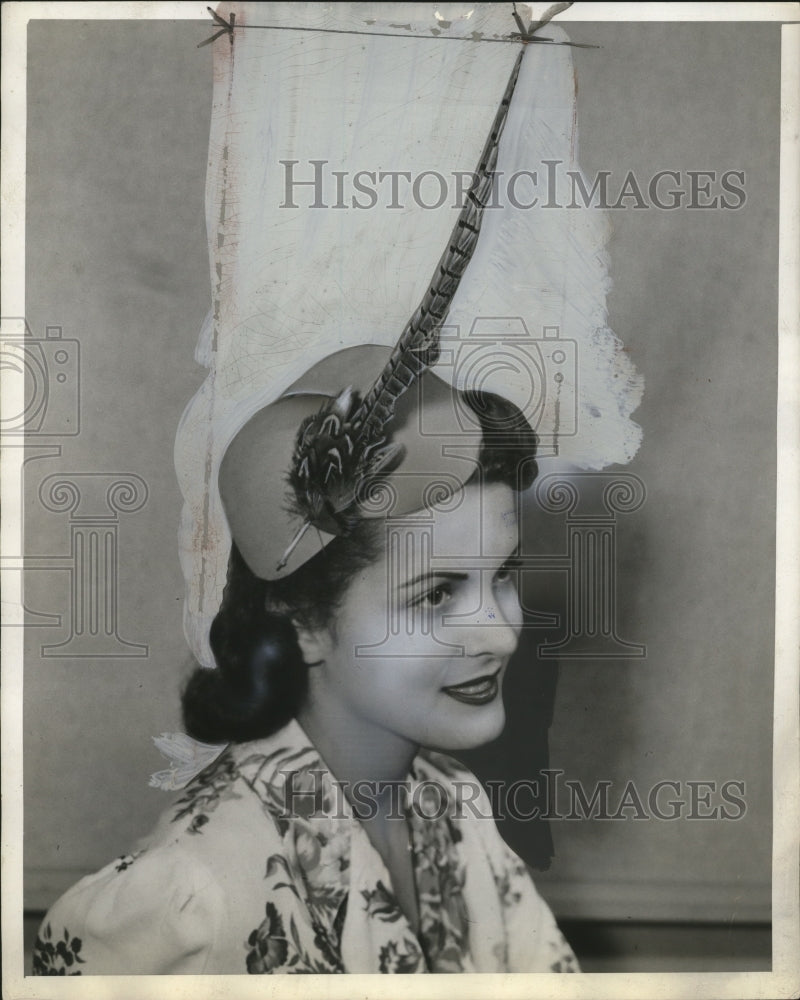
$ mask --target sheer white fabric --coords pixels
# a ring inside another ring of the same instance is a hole
[[[236,14],[233,46],[225,36],[214,43],[214,92],[206,199],[212,303],[196,352],[209,375],[185,411],[176,439],[175,465],[184,499],[179,548],[187,587],[185,629],[190,648],[203,665],[213,666],[207,635],[224,586],[231,539],[216,485],[219,462],[230,439],[250,416],[277,396],[311,365],[339,348],[364,343],[394,344],[425,290],[455,222],[468,174],[473,171],[519,50],[510,4],[224,4],[217,9],[226,20]],[[478,246],[452,305],[439,372],[461,386],[478,384],[507,396],[523,408],[560,464],[594,469],[631,460],[641,432],[629,418],[641,395],[641,381],[606,324],[606,223],[598,210],[523,208],[535,196],[568,205],[571,189],[567,170],[576,170],[575,88],[571,52],[564,44],[528,45],[500,148],[495,208],[487,209]],[[545,328],[566,344],[560,382],[553,382],[553,342],[542,347]],[[557,192],[548,181],[544,160],[559,161]],[[550,23],[541,34],[563,43],[565,34]],[[536,172],[536,182],[522,174],[511,191],[510,176],[519,171]]]

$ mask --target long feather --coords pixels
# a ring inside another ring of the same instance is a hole
[[[421,374],[438,361],[440,333],[456,291],[477,245],[484,211],[490,198],[499,145],[525,49],[518,55],[480,157],[473,180],[449,240],[421,302],[403,330],[389,360],[363,399],[349,387],[303,422],[298,432],[288,482],[292,490],[291,509],[304,520],[277,566],[278,571],[285,566],[301,534],[312,524],[335,535],[347,530],[357,517],[355,499],[362,484],[375,476],[392,471],[403,458],[402,448],[387,442],[386,428],[394,413],[398,400]]]
[[[439,354],[439,334],[448,314],[450,305],[477,244],[485,207],[491,197],[493,173],[496,165],[499,145],[524,52],[520,51],[516,60],[510,78],[480,157],[473,181],[446,248],[435,270],[430,284],[420,304],[403,331],[388,363],[366,395],[360,409],[354,416],[354,423],[361,428],[359,438],[367,444],[380,435],[393,413],[397,400],[423,371],[437,362]]]

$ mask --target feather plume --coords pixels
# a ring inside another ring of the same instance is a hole
[[[298,431],[288,482],[294,494],[293,511],[304,518],[304,525],[311,524],[334,535],[353,526],[355,488],[364,478],[392,471],[402,458],[402,448],[389,444],[364,448],[359,446],[359,425],[352,419],[361,406],[360,395],[351,388],[347,388],[318,411],[304,420]],[[288,550],[283,559],[291,554]]]
[[[285,566],[296,545],[310,524],[336,535],[348,531],[358,517],[356,498],[365,482],[392,471],[402,460],[404,449],[388,441],[386,428],[394,413],[397,401],[423,372],[437,362],[439,355],[439,337],[453,298],[477,244],[485,208],[491,195],[499,144],[525,49],[517,58],[479,160],[473,180],[445,250],[419,306],[406,325],[386,365],[363,399],[349,387],[303,422],[298,431],[288,483],[293,493],[291,508],[304,521],[278,564],[279,571]]]

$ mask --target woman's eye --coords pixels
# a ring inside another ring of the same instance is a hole
[[[517,580],[518,571],[520,567],[520,561],[518,558],[510,559],[507,563],[506,563],[495,573],[494,580],[495,584],[502,584],[512,582],[516,584]]]
[[[438,585],[420,596],[415,603],[419,606],[430,608],[436,608],[441,606],[448,600],[451,595],[450,587],[446,585]]]

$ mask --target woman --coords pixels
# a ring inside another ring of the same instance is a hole
[[[515,497],[534,480],[536,438],[522,413],[508,401],[485,393],[456,391],[430,371],[438,359],[440,329],[478,241],[500,140],[523,56],[519,52],[456,225],[427,290],[392,352],[366,344],[333,354],[307,371],[279,399],[259,408],[231,439],[219,467],[218,487],[233,542],[225,594],[209,635],[217,669],[197,669],[183,695],[184,721],[191,737],[218,746],[218,756],[134,851],[77,884],[47,914],[37,943],[34,972],[46,974],[151,973],[511,972],[576,970],[575,959],[520,861],[497,834],[487,797],[472,774],[440,751],[458,751],[491,741],[503,728],[502,680],[522,627],[513,569],[519,542]]]
[[[575,971],[575,960],[523,865],[498,836],[487,797],[472,774],[440,750],[459,751],[494,739],[503,727],[502,681],[522,625],[514,569],[518,548],[517,495],[535,476],[535,437],[517,407],[496,396],[458,393],[427,371],[398,402],[382,438],[403,451],[391,470],[373,476],[350,527],[305,558],[297,545],[286,559],[286,525],[294,516],[279,503],[281,478],[275,474],[293,444],[291,426],[299,411],[314,419],[321,397],[303,390],[349,373],[364,381],[381,349],[364,347],[341,352],[316,367],[284,397],[256,414],[232,441],[220,470],[220,488],[234,538],[225,597],[210,634],[218,670],[197,669],[183,694],[184,718],[189,733],[202,741],[230,744],[134,850],[74,887],[47,914],[37,945],[34,971],[40,974],[342,972]],[[431,467],[445,438],[464,449],[446,473]],[[440,428],[433,440],[421,431],[421,411]],[[474,430],[455,432],[460,412],[472,414]],[[381,491],[393,501],[391,510],[368,505]],[[330,394],[327,412],[342,398]]]

